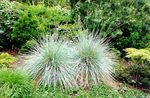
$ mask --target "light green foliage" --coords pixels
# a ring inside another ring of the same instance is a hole
[[[35,47],[30,51],[28,52],[32,52],[29,55],[25,56],[26,60],[25,61],[24,68],[27,73],[33,77],[33,79],[37,80],[38,85],[42,84],[45,86],[53,86],[55,89],[56,85],[60,85],[60,87],[64,88],[76,86],[76,83],[74,77],[75,74],[73,66],[70,65],[74,64],[74,63],[72,59],[72,56],[75,50],[69,47],[67,42],[63,41],[60,39],[58,39],[53,36],[47,37],[45,37],[37,43]]]
[[[65,22],[69,22],[71,19],[71,15],[70,10],[63,8],[60,6],[56,6],[54,7],[50,7],[49,9],[49,13],[47,13],[47,17],[49,17],[50,23],[50,25],[56,25],[56,26],[62,22],[62,23]]]
[[[0,97],[3,98],[33,98],[31,97],[32,95],[32,91],[33,87],[32,86],[31,81],[27,75],[23,73],[18,71],[4,70],[0,70]]]
[[[16,41],[21,44],[23,44],[28,40],[34,37],[36,38],[38,36],[42,36],[42,34],[46,32],[48,30],[47,25],[48,27],[48,21],[45,21],[48,19],[44,19],[47,17],[44,16],[47,11],[47,10],[44,6],[38,5],[39,6],[34,6],[22,5],[23,12],[20,12],[19,14],[19,18],[15,23],[13,26],[13,33],[11,35],[12,38]]]
[[[78,35],[82,34],[82,28],[80,23],[76,23],[74,24],[67,24],[59,25],[58,28],[58,32],[60,36],[64,36],[65,38],[74,39],[74,38],[80,36]]]
[[[7,53],[0,53],[0,68],[5,68],[10,67],[11,64],[16,61],[16,58]]]
[[[131,81],[132,78],[136,84],[141,85],[145,87],[150,87],[150,79],[149,74],[150,76],[150,70],[149,72],[150,68],[150,50],[149,48],[143,49],[127,48],[126,47],[125,51],[127,54],[127,56],[126,57],[131,59],[131,60],[135,63],[131,65],[133,66],[129,66],[127,69],[130,76],[131,75],[131,77],[127,79],[130,81]],[[139,78],[138,80],[134,78],[133,77],[132,75],[137,75],[138,79]]]
[[[134,61],[137,62],[141,61],[145,61],[150,62],[150,50],[148,49],[140,49],[130,48],[126,48],[125,51],[127,53],[126,57],[130,58]]]
[[[105,80],[106,79],[112,79],[112,75],[111,75],[113,71],[112,69],[112,65],[115,64],[115,57],[111,52],[109,46],[109,45],[106,40],[102,38],[100,40],[98,37],[91,35],[82,35],[78,38],[79,40],[77,42],[75,47],[76,47],[77,52],[74,58],[79,62],[77,66],[76,64],[76,69],[75,69],[78,74],[77,79],[78,77],[80,82],[82,82],[78,84],[81,85],[86,84],[90,85],[97,84],[101,81]]]

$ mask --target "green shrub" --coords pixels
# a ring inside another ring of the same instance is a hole
[[[0,68],[6,68],[10,67],[11,64],[16,61],[16,58],[7,53],[0,53]]]
[[[4,70],[0,70],[0,97],[3,98],[3,97],[6,98],[32,98],[32,95],[33,87],[31,83],[31,81],[27,75],[23,73],[18,71]]]
[[[148,49],[138,49],[132,48],[128,48],[124,50],[127,52],[127,53],[126,57],[131,59],[132,62],[131,63],[127,65],[128,64],[124,65],[126,64],[121,64],[115,68],[117,68],[119,69],[116,69],[116,73],[120,79],[124,79],[127,83],[132,84],[134,86],[141,86],[146,88],[150,87],[150,76],[149,78],[150,74],[150,50]]]
[[[66,22],[70,20],[70,16],[68,10],[64,9],[59,6],[52,7],[48,8],[41,5],[34,5],[30,6],[26,5],[22,5],[23,12],[20,12],[19,14],[19,18],[15,23],[13,26],[13,33],[11,35],[12,39],[14,39],[17,43],[17,45],[21,45],[26,43],[27,41],[32,39],[33,38],[37,38],[48,32],[48,31],[52,33],[53,31],[53,29],[57,28],[57,24],[58,25],[61,23]]]
[[[0,1],[0,47],[2,48],[7,47],[12,48],[10,47],[12,43],[13,44],[11,37],[11,34],[13,29],[13,25],[14,23],[18,18],[17,8],[13,7],[16,6],[14,5],[19,6],[18,4],[13,2],[11,3],[7,1],[2,1],[4,0]]]
[[[108,36],[113,39],[112,40],[114,43],[114,47],[120,50],[130,47],[141,48],[145,48],[147,43],[150,42],[150,26],[149,28],[150,22],[150,17],[149,19],[150,13],[150,2],[148,2],[145,0],[98,0],[91,1],[87,0],[71,0],[72,4],[73,14],[73,19],[80,19],[82,22],[85,28],[89,29],[90,31],[94,29],[95,30],[99,30],[100,34],[104,36]]]
[[[116,40],[117,41],[116,46],[119,48],[117,49],[122,49],[120,48],[124,49],[122,48],[133,47],[138,49],[141,48],[145,48],[149,45],[150,39],[150,32],[145,33],[137,32],[134,32],[130,33],[130,35],[126,37],[124,36],[121,37]]]
[[[43,17],[45,13],[48,10],[43,6],[39,6],[41,5],[35,6],[22,5],[24,11],[19,13],[19,17],[18,19],[13,26],[13,33],[11,34],[12,40],[13,38],[16,42],[17,40],[17,44],[21,45],[23,44],[32,38],[40,36],[48,30],[47,25],[48,27],[48,21],[46,21],[45,17]]]
[[[69,9],[63,8],[60,6],[49,7],[45,7],[44,5],[30,5],[23,4],[16,2],[8,2],[0,1],[1,2],[0,7],[0,42],[1,48],[5,48],[8,46],[13,47],[17,47],[19,48],[27,42],[27,41],[33,39],[31,38],[37,39],[35,38],[39,37],[48,32],[50,32],[52,33],[57,30],[59,25],[63,25],[66,24],[71,21],[71,14]]]

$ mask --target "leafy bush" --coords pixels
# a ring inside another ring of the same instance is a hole
[[[98,37],[91,35],[83,35],[78,38],[79,39],[77,43],[76,42],[77,55],[76,53],[75,58],[78,62],[78,64],[75,69],[78,74],[77,79],[79,79],[80,86],[81,85],[86,85],[97,84],[101,81],[105,80],[106,79],[111,79],[113,78],[112,74],[113,70],[112,69],[112,65],[115,64],[115,57],[112,57],[115,55],[112,55],[112,54],[109,47],[110,46],[107,42],[106,40],[102,39],[98,39]]]
[[[17,46],[19,42],[20,44],[18,45],[22,45],[23,44],[32,38],[40,36],[48,30],[48,21],[45,16],[44,16],[47,11],[47,9],[43,6],[37,5],[39,6],[34,6],[22,5],[22,9],[25,11],[19,13],[19,17],[18,19],[13,26],[13,34],[12,32],[11,36],[16,42],[17,40]]]
[[[31,82],[31,81],[27,75],[21,72],[17,71],[4,70],[0,70],[0,97],[3,98],[3,97],[6,98],[32,98],[32,92],[33,88]]]
[[[123,47],[122,44],[123,42],[124,48],[126,48],[131,47],[131,46],[135,48],[139,48],[137,49],[141,48],[145,48],[149,45],[150,39],[150,32],[146,33],[142,34],[144,33],[136,32],[132,32],[128,37],[124,37],[117,39],[116,47],[117,46],[119,47],[117,48],[122,48]]]
[[[147,43],[150,42],[150,26],[149,28],[150,22],[150,17],[149,19],[150,13],[150,2],[148,2],[145,0],[116,0],[96,0],[92,1],[86,0],[71,0],[71,2],[73,10],[73,19],[81,19],[82,23],[83,23],[85,28],[89,29],[90,31],[94,29],[95,30],[97,30],[98,29],[101,34],[102,35],[111,37],[113,42],[114,42],[114,47],[120,50],[130,47],[141,48],[145,48]]]
[[[36,80],[37,80],[38,84],[41,84],[45,86],[53,86],[54,88],[58,85],[59,85],[63,88],[64,87],[69,87],[76,86],[76,83],[74,77],[74,68],[71,66],[73,62],[74,63],[71,55],[75,52],[73,52],[74,50],[69,47],[67,42],[65,42],[56,38],[54,36],[43,38],[43,40],[40,40],[40,42],[36,44],[36,46],[31,50],[31,54],[25,56],[26,60],[24,66],[25,71]]]
[[[138,49],[132,48],[128,48],[124,50],[127,52],[127,56],[126,57],[131,59],[132,63],[128,64],[130,65],[125,65],[123,64],[119,66],[117,66],[118,70],[117,68],[116,72],[120,79],[124,79],[127,83],[132,84],[134,86],[141,86],[147,88],[149,88],[150,86],[150,70],[149,72],[150,68],[150,50],[148,49]]]
[[[30,40],[33,38],[37,39],[36,38],[41,36],[46,33],[49,32],[53,33],[54,30],[55,32],[57,28],[58,30],[58,26],[61,25],[65,24],[71,21],[71,17],[70,10],[63,8],[60,6],[49,7],[45,7],[42,5],[30,5],[23,4],[16,2],[2,2],[1,0],[0,9],[0,45],[2,48],[6,48],[8,46],[21,48],[20,47],[23,45],[29,40]]]
[[[11,64],[16,61],[16,58],[7,53],[0,53],[0,68],[5,68],[10,67]]]
[[[17,8],[14,7],[15,5],[18,6],[20,5],[16,5],[18,4],[13,2],[11,3],[7,1],[2,1],[4,0],[0,1],[0,47],[3,48],[3,47],[7,47],[13,43],[11,38],[11,34],[13,29],[13,25],[14,23],[18,18]]]

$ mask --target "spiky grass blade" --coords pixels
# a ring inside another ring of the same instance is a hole
[[[80,81],[80,83],[82,85],[81,83],[86,84],[97,84],[101,81],[102,81],[107,78],[113,78],[111,74],[112,74],[112,66],[115,62],[115,59],[114,61],[113,56],[110,50],[109,45],[105,39],[99,39],[95,36],[91,35],[81,35],[79,38],[78,42],[76,44],[77,53],[75,57],[79,62],[79,63],[76,67],[77,73],[79,73],[77,77]]]
[[[71,87],[76,85],[74,77],[74,73],[73,69],[74,69],[71,65],[73,64],[72,55],[74,50],[68,46],[68,43],[64,41],[57,39],[56,38],[51,36],[52,37],[47,37],[43,39],[45,40],[41,40],[31,52],[30,54],[26,56],[25,66],[24,68],[28,73],[30,75],[34,78],[33,79],[37,80],[39,84],[42,84],[46,86],[54,86],[54,87],[58,84],[62,86],[63,87]]]
[[[25,73],[18,71],[7,70],[5,69],[1,69],[0,72],[0,98],[4,98],[2,97],[7,98],[32,98],[33,90],[33,86],[31,80]]]

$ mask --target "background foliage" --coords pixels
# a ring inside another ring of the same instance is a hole
[[[150,3],[149,3],[145,0],[89,0],[71,0],[72,7],[73,11],[73,17],[81,20],[85,28],[87,28],[90,30],[99,30],[100,34],[104,36],[110,37],[114,43],[114,47],[120,50],[130,47],[141,48],[145,48],[149,41],[150,43],[150,29],[149,24],[150,26],[150,17],[149,19],[150,13]]]
[[[13,42],[11,38],[11,34],[13,29],[13,25],[16,19],[17,21],[18,17],[17,9],[14,8],[15,4],[16,3],[12,3],[5,1],[0,1],[0,49],[4,47],[10,47],[9,45],[13,44]]]
[[[149,48],[147,49],[138,49],[132,48],[129,48],[125,49],[125,50],[127,54],[126,57],[131,59],[129,60],[133,61],[125,65],[124,63],[120,63],[120,64],[116,66],[116,72],[118,76],[119,79],[123,80],[128,83],[133,85],[134,86],[149,88],[150,86],[150,76],[149,78],[150,72],[150,52]]]
[[[19,48],[29,40],[34,39],[32,38],[37,39],[35,38],[39,37],[48,32],[52,33],[56,31],[57,31],[59,25],[63,25],[66,24],[71,21],[71,15],[70,10],[63,8],[60,6],[49,7],[45,7],[42,5],[32,5],[30,6],[26,4],[16,3],[18,2],[14,2],[0,1],[2,2],[0,6],[0,18],[1,16],[0,27],[1,32],[0,34],[1,38],[0,39],[0,46],[3,48],[7,48],[5,47],[10,46],[9,48],[15,47],[19,47]],[[66,31],[69,32],[71,31]],[[70,25],[72,25],[71,23]]]

